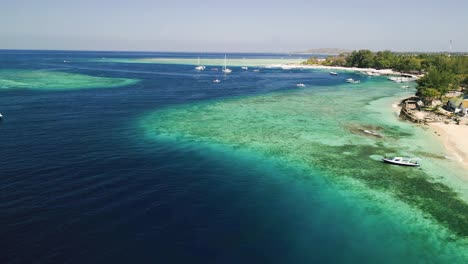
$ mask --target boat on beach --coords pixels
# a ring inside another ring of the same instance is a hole
[[[388,158],[386,157],[382,159],[383,162],[396,165],[405,166],[411,166],[415,167],[420,166],[419,162],[416,159],[407,157],[394,157]]]

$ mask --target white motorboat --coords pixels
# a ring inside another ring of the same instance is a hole
[[[299,87],[305,87],[305,84],[301,83],[297,83],[296,86]]]
[[[218,83],[222,82],[218,79],[216,79],[212,81],[214,82],[212,83]]]
[[[232,70],[227,68],[226,65],[227,58],[225,54],[224,65],[223,69],[222,71],[226,74],[231,73],[232,71]]]
[[[248,70],[248,67],[244,66],[242,66],[241,69],[244,70]]]
[[[0,112],[0,121],[3,117],[3,116]]]
[[[405,166],[411,166],[415,167],[420,166],[419,162],[415,159],[414,158],[402,157],[396,157],[388,158],[386,157],[382,159],[383,162],[392,164],[396,165]]]
[[[200,71],[206,70],[205,69],[206,67],[200,64],[200,59],[198,56],[198,64],[196,65],[199,65],[195,67],[195,70]]]
[[[331,75],[337,76],[339,74],[335,72],[329,72],[330,76]]]

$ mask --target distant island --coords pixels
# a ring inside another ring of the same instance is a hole
[[[352,50],[336,48],[319,48],[315,49],[310,49],[306,51],[293,52],[293,54],[312,54],[331,55],[336,55],[346,53],[350,53]]]

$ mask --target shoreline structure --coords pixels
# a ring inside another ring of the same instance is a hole
[[[468,123],[459,125],[452,122],[447,122],[447,120],[440,119],[424,125],[429,128],[436,134],[438,134],[439,141],[444,147],[448,154],[461,164],[463,166],[468,169],[468,137],[465,136],[468,134]],[[390,69],[381,69],[348,67],[333,66],[313,65],[285,64],[268,65],[267,68],[296,69],[308,69],[331,70],[359,72],[370,75],[374,74],[387,75],[391,76],[394,75],[400,75],[411,76],[415,78],[422,77],[417,75],[410,75],[405,73],[394,71]],[[395,107],[399,117],[403,108],[400,102],[391,106]],[[402,100],[408,99],[406,98]]]

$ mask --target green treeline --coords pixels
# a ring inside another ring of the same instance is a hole
[[[417,96],[418,95],[430,101],[436,98],[442,98],[449,90],[459,90],[465,88],[463,92],[468,93],[468,79],[468,56],[458,56],[436,55],[425,55],[430,56],[426,63],[424,71],[425,72],[424,76],[417,80],[418,88]]]
[[[346,67],[370,68],[381,69],[390,69],[401,72],[408,73],[424,73],[424,76],[417,81],[418,85],[418,95],[428,98],[440,98],[450,90],[458,90],[464,87],[468,87],[468,56],[460,55],[434,54],[400,54],[389,51],[385,51],[373,52],[369,50],[358,50],[351,53],[328,57],[324,60],[319,60],[314,57],[309,58],[304,64],[309,65],[339,66]],[[468,89],[465,89],[466,94]]]

